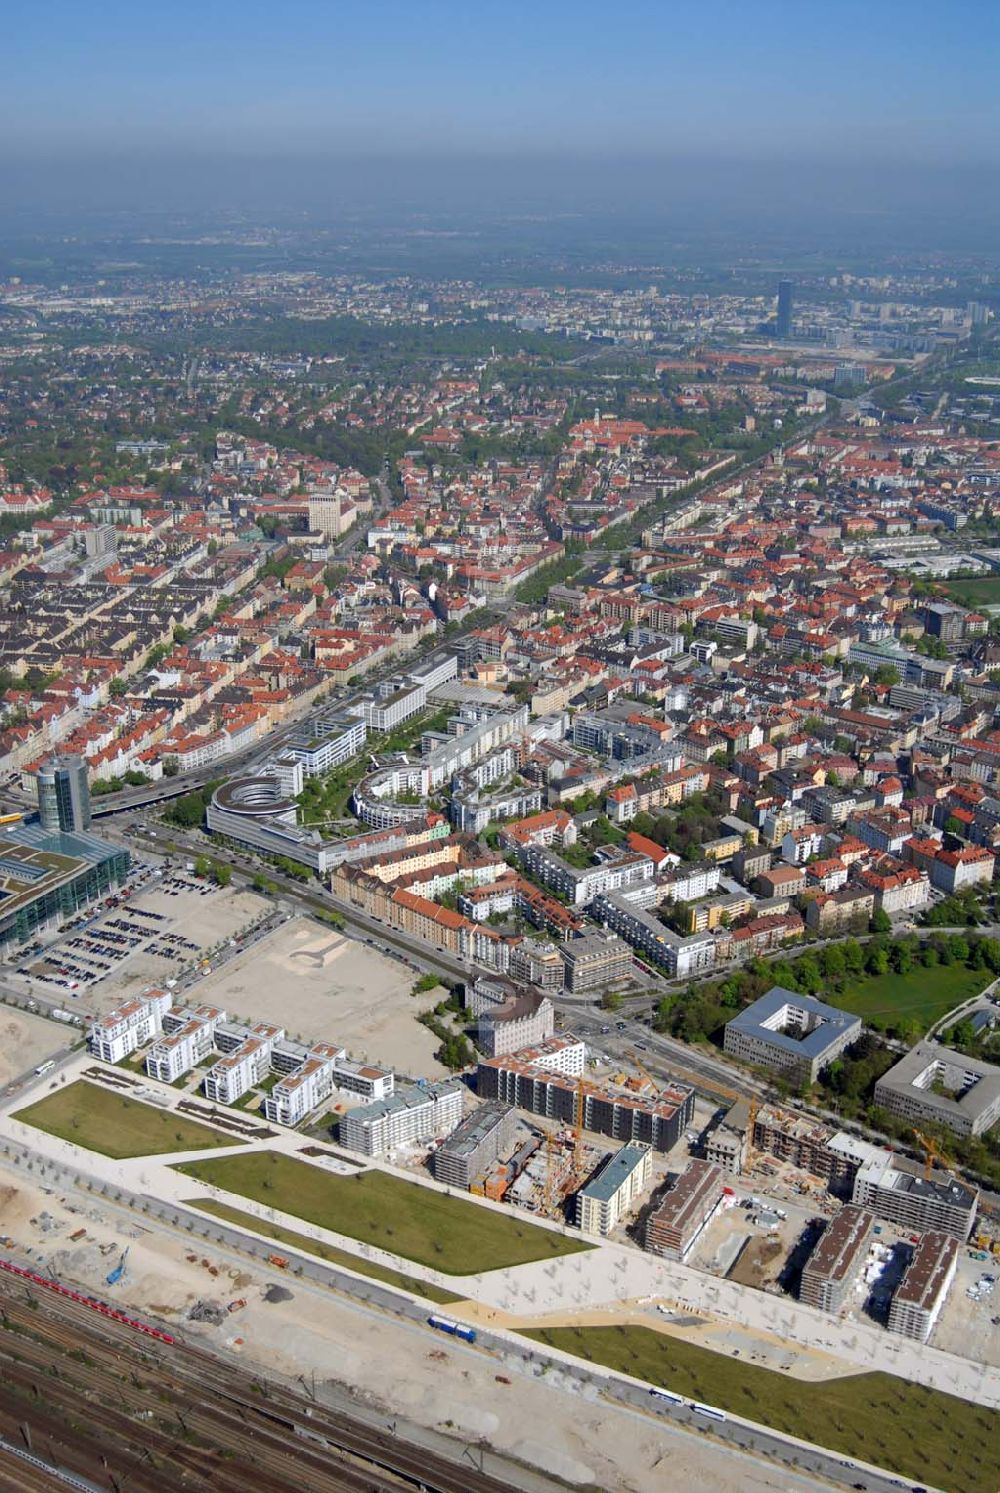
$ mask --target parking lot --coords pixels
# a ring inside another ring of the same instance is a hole
[[[123,997],[148,986],[186,980],[195,975],[207,973],[217,959],[273,908],[253,893],[222,889],[183,870],[158,871],[144,866],[137,868],[125,886],[63,925],[60,935],[48,942],[38,941],[23,952],[17,968],[29,991],[84,1000],[86,1012],[97,1014],[119,1003]]]

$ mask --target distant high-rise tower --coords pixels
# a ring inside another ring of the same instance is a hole
[[[43,828],[53,832],[78,832],[88,829],[91,823],[90,798],[86,763],[80,755],[57,755],[41,764],[37,785],[39,814]]]
[[[781,280],[778,286],[775,332],[777,338],[784,340],[791,336],[792,324],[793,300],[792,296],[793,288],[792,282],[788,280]]]

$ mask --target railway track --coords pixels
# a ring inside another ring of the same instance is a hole
[[[15,1444],[25,1423],[45,1436],[51,1449],[46,1461],[110,1489],[115,1469],[127,1477],[130,1493],[153,1493],[168,1488],[243,1493],[249,1485],[263,1493],[354,1493],[385,1493],[418,1488],[440,1493],[507,1493],[507,1485],[467,1464],[457,1465],[289,1389],[254,1377],[198,1348],[141,1335],[125,1323],[98,1314],[80,1302],[46,1292],[16,1278],[0,1274],[0,1434]]]

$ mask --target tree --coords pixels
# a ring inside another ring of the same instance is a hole
[[[223,862],[214,862],[212,870],[212,877],[216,884],[221,888],[227,887],[231,884],[232,878],[232,870],[231,866]]]
[[[211,869],[211,864],[206,856],[199,854],[194,863],[194,874],[199,878],[203,879],[209,876]]]
[[[163,761],[162,770],[165,777],[171,778],[177,776],[179,772],[179,764],[176,757],[168,757]]]
[[[620,1010],[623,1004],[623,998],[620,992],[614,991],[606,991],[602,997],[601,1002],[602,1009],[609,1012],[614,1012]]]
[[[875,910],[871,919],[871,929],[874,933],[883,934],[890,933],[892,928],[891,918],[881,907]]]
[[[112,681],[109,687],[109,695],[116,698],[119,698],[127,694],[129,686],[125,680],[118,675]]]

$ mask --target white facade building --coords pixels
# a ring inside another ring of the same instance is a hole
[[[92,1025],[88,1033],[88,1039],[93,1056],[109,1063],[118,1063],[160,1035],[163,1017],[170,1008],[171,998],[168,992],[155,990],[131,1000],[102,1017]]]
[[[463,1091],[459,1084],[451,1082],[439,1085],[415,1086],[399,1090],[383,1100],[351,1110],[342,1118],[340,1126],[340,1143],[348,1149],[369,1156],[381,1156],[403,1144],[418,1143],[450,1134],[462,1119]]]

